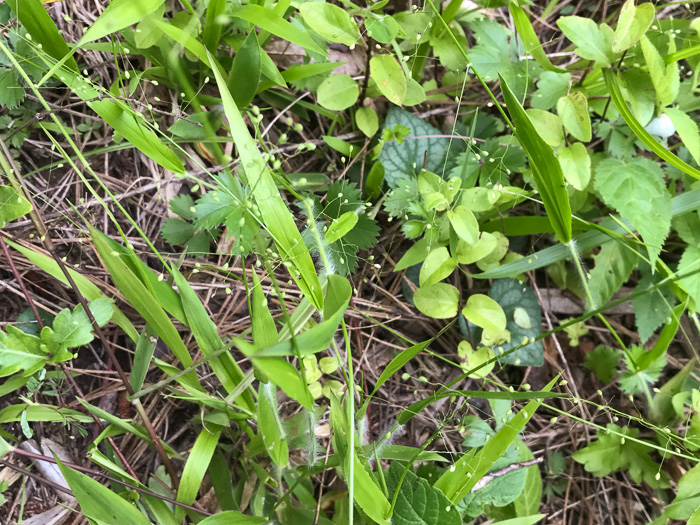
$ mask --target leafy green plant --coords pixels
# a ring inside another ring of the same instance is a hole
[[[0,6],[0,86],[0,168],[9,185],[0,186],[0,225],[27,215],[48,252],[4,233],[0,243],[8,262],[19,253],[80,300],[25,329],[9,324],[0,334],[0,393],[23,396],[0,411],[0,454],[28,455],[16,444],[35,435],[35,423],[61,423],[71,428],[97,421],[88,459],[102,470],[85,472],[54,459],[87,518],[98,523],[175,523],[453,523],[484,518],[506,522],[537,523],[543,492],[553,498],[562,487],[544,478],[522,435],[536,411],[580,416],[545,401],[560,397],[581,405],[585,400],[554,392],[559,376],[532,392],[522,368],[544,364],[544,338],[563,330],[576,347],[587,326],[598,323],[608,339],[585,357],[598,380],[645,404],[633,418],[614,407],[600,407],[629,421],[598,428],[598,437],[571,457],[597,478],[622,470],[669,501],[670,479],[654,455],[695,463],[700,445],[700,395],[691,360],[669,378],[669,355],[685,314],[696,325],[700,297],[698,193],[700,135],[696,121],[699,42],[697,23],[668,18],[649,3],[613,5],[604,21],[591,6],[528,6],[502,1],[479,3],[512,18],[515,30],[456,0],[402,10],[398,3],[307,2],[141,1],[115,0],[69,45],[40,0],[9,0]],[[101,232],[84,212],[82,196],[63,209],[106,271],[110,297],[55,246],[37,197],[56,203],[18,162],[25,140],[36,130],[60,159],[49,168],[77,174],[76,184],[104,211],[109,231]],[[174,175],[181,192],[167,203],[172,215],[158,223],[163,242],[186,249],[176,263],[134,217],[133,203],[118,196],[91,158],[132,149],[152,173]],[[106,351],[137,417],[117,415],[85,398],[66,367],[93,341]],[[185,447],[162,441],[140,398],[163,394],[182,401],[190,435]],[[216,324],[210,302],[197,295],[203,274],[238,283],[236,311],[247,308],[233,333]],[[460,335],[439,351],[432,344],[443,332],[412,341],[388,319],[412,306],[431,319],[458,321]],[[557,285],[575,293],[586,311],[543,334],[542,267]],[[156,450],[161,464],[143,484],[117,444],[122,434]],[[661,517],[694,520],[698,509],[694,466],[679,481],[677,493]],[[614,330],[606,312],[625,285],[634,287],[631,299],[638,335]],[[397,444],[405,428],[419,415],[435,424],[421,443]],[[87,65],[86,50],[107,57],[113,81],[107,86]],[[53,95],[59,90],[74,101],[79,123],[68,125]],[[366,328],[374,341],[400,336],[387,360],[361,339]],[[65,379],[81,412],[65,407],[54,383]],[[417,385],[410,402],[383,399],[384,391]],[[454,447],[429,451],[436,439],[449,439],[453,425],[464,434]],[[370,288],[393,300],[385,324],[381,304],[366,299]],[[378,430],[375,403],[399,404]],[[342,481],[337,492],[316,491],[331,471]],[[384,259],[404,276],[404,305]],[[211,483],[213,507],[198,501],[200,487]],[[280,60],[278,43],[300,58],[291,65]],[[562,457],[548,453],[551,475],[562,472]],[[460,410],[438,422],[437,404]],[[442,107],[456,115],[450,126],[441,121]],[[111,144],[86,150],[94,136]],[[126,346],[131,354],[119,360],[113,349]],[[431,371],[432,360],[456,374]],[[550,43],[562,41],[562,53],[550,53]],[[539,23],[557,9],[557,23]],[[107,487],[92,479],[107,472]],[[113,343],[102,330],[117,332]]]

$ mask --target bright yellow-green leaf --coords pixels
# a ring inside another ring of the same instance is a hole
[[[456,261],[450,257],[448,250],[444,247],[440,247],[431,251],[421,267],[419,278],[419,283],[422,288],[441,281],[450,275],[454,270],[457,265]]]
[[[324,236],[324,240],[328,243],[333,243],[340,239],[350,231],[357,223],[360,217],[353,211],[348,211],[343,214],[337,219],[330,224]]]
[[[334,111],[342,111],[352,106],[357,100],[359,96],[359,88],[356,82],[349,75],[343,74],[336,74],[328,77],[319,85],[317,93],[318,103],[322,106]]]
[[[568,95],[560,98],[557,103],[557,111],[562,122],[569,133],[577,139],[584,142],[590,142],[592,135],[590,117],[589,115],[587,98],[581,91],[574,91]]]
[[[486,295],[480,294],[474,294],[469,297],[466,304],[461,313],[470,321],[480,327],[495,332],[500,332],[506,329],[507,320],[504,311],[498,303]]]
[[[407,89],[407,82],[402,68],[393,56],[388,54],[382,54],[373,57],[370,61],[370,73],[381,93],[391,102],[397,105],[403,104]]]
[[[464,206],[460,205],[447,212],[448,218],[452,227],[457,235],[461,239],[470,244],[474,244],[478,241],[479,229],[478,221],[472,212]]]
[[[568,147],[558,149],[558,158],[566,181],[579,191],[585,190],[590,180],[591,174],[591,160],[587,150],[582,143],[578,142]]]
[[[31,211],[31,205],[26,198],[18,193],[10,185],[2,185],[0,188],[0,226],[2,226],[4,222],[10,222],[22,216]]]
[[[621,9],[614,35],[612,48],[613,52],[618,53],[623,51],[633,46],[646,32],[652,24],[655,14],[655,9],[653,3],[645,3],[635,6],[635,0],[627,0]]]
[[[379,123],[376,111],[374,109],[367,107],[360,107],[355,113],[355,119],[357,127],[369,138],[373,137],[378,130]]]
[[[414,305],[424,314],[434,318],[450,318],[457,315],[459,295],[459,290],[455,287],[449,284],[443,283],[436,283],[425,287],[418,288],[414,295]]]
[[[350,46],[355,45],[360,38],[358,25],[348,11],[340,7],[333,4],[322,2],[307,2],[299,6],[299,10],[303,17],[305,22],[316,32],[325,39],[331,42],[338,42]]]

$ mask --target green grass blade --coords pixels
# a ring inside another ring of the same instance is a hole
[[[308,410],[313,410],[314,404],[314,400],[308,388],[306,382],[297,369],[283,358],[278,357],[266,358],[260,358],[252,357],[256,351],[256,347],[244,340],[239,338],[234,338],[234,342],[243,353],[250,358],[254,366],[258,372],[264,374],[265,378],[278,386],[290,397],[297,401]]]
[[[202,430],[197,438],[185,465],[180,482],[177,495],[177,501],[185,504],[190,505],[195,501],[201,485],[217,445],[222,430],[220,426],[209,423]],[[176,510],[176,521],[181,522],[185,515],[185,509],[179,506]]]
[[[85,43],[94,41],[137,23],[145,17],[153,12],[164,3],[164,0],[112,0],[106,8],[93,24],[88,29],[78,43],[77,48]]]
[[[177,330],[158,302],[149,291],[115,252],[110,249],[108,245],[96,231],[91,229],[90,233],[96,249],[107,270],[119,289],[130,303],[154,329],[184,367],[192,366],[193,361]],[[192,372],[186,377],[189,381],[199,384],[196,374]]]
[[[351,297],[352,289],[348,280],[341,276],[329,275],[324,308],[324,321],[304,332],[292,338],[262,349],[255,353],[253,357],[294,356],[301,356],[310,355],[324,350],[329,347],[347,308]]]
[[[65,285],[69,284],[58,263],[52,258],[18,244],[8,239],[4,239],[6,243],[21,253],[34,264],[42,270],[56,279]],[[95,284],[79,273],[69,268],[67,269],[81,294],[90,302],[102,297],[106,297]],[[112,320],[121,327],[130,339],[135,342],[139,339],[139,334],[129,319],[115,305]]]
[[[603,72],[605,82],[612,100],[615,104],[618,110],[627,124],[637,137],[659,157],[681,171],[694,178],[700,179],[700,170],[691,166],[682,160],[665,147],[660,144],[646,131],[633,114],[622,96],[619,85],[619,80],[615,72],[606,68]]]
[[[252,274],[253,284],[251,298],[251,320],[253,341],[256,347],[263,348],[274,345],[278,340],[278,335],[274,320],[267,306],[267,300],[257,275],[253,269]]]
[[[493,465],[503,454],[510,445],[517,437],[518,433],[523,429],[536,410],[542,403],[543,399],[533,399],[517,415],[507,423],[490,439],[488,443],[475,454],[471,451],[455,462],[454,469],[448,469],[435,484],[436,488],[440,489],[446,496],[454,502],[459,502],[467,495],[481,478],[486,475]],[[549,392],[558,380],[558,375],[542,391]]]
[[[216,326],[209,316],[205,308],[197,295],[182,274],[177,270],[173,268],[170,273],[174,276],[174,281],[180,293],[183,308],[189,325],[203,355],[210,356],[225,346],[218,333]],[[228,351],[208,362],[228,393],[232,392],[246,376]],[[240,401],[244,408],[252,412],[255,408],[255,403],[251,393],[245,390]]]
[[[60,470],[82,508],[83,514],[92,519],[106,524],[126,523],[137,525],[151,525],[149,520],[133,505],[98,482],[84,474],[65,466],[58,457],[54,455]]]
[[[180,175],[185,175],[184,167],[173,151],[164,144],[153,131],[142,122],[143,116],[121,102],[116,103],[106,100],[88,102],[89,106],[108,124],[123,136],[140,151],[166,169]]]
[[[260,382],[258,400],[259,404],[258,417],[258,432],[261,436],[266,448],[267,452],[276,465],[280,467],[285,467],[289,462],[289,450],[284,430],[281,422],[279,416],[277,400],[277,388],[271,383],[264,383]]]
[[[226,0],[210,0],[207,7],[206,15],[202,33],[202,41],[204,45],[210,52],[215,53],[219,44],[222,28],[222,24],[216,19],[220,16],[224,14],[226,6]]]
[[[57,61],[61,61],[67,56],[71,54],[71,51],[51,18],[40,0],[7,0],[7,3],[17,16],[20,22],[31,36],[34,43],[41,45],[42,50]],[[79,72],[78,65],[72,56],[66,60],[65,64],[75,72]]]
[[[132,369],[129,379],[129,382],[134,392],[138,392],[142,388],[155,348],[155,342],[150,339],[155,335],[155,331],[147,324],[143,331],[140,335],[135,347]]]
[[[504,78],[499,75],[503,95],[515,129],[515,134],[527,154],[536,184],[554,231],[559,241],[565,244],[571,240],[572,232],[572,218],[568,195],[560,165],[551,147],[540,136],[521,105],[508,86]]]
[[[245,123],[227,87],[226,79],[217,66],[213,69],[220,92],[225,113],[229,123],[231,135],[237,147],[247,180],[260,212],[263,223],[272,236],[281,256],[288,267],[292,277],[304,294],[319,311],[323,308],[323,297],[320,283],[313,262],[297,228],[293,217],[280,195],[274,180]]]
[[[546,54],[534,30],[526,12],[519,6],[512,4],[509,7],[516,30],[522,41],[526,50],[536,61],[540,66],[546,70],[554,72],[566,72],[566,70],[553,65]]]

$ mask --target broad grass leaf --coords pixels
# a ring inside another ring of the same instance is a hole
[[[32,37],[34,43],[41,45],[43,51],[57,61],[62,60],[72,52],[40,0],[7,0],[7,3],[16,15],[22,25]],[[75,60],[72,56],[65,61],[65,65],[75,72],[80,71]]]
[[[492,298],[482,294],[472,294],[468,299],[466,304],[462,310],[462,313],[467,320],[484,329],[495,332],[501,332],[506,329],[507,322],[505,313],[499,304]]]
[[[5,222],[10,222],[30,212],[32,207],[29,201],[22,195],[16,192],[12,186],[8,185],[2,185],[0,188],[0,227]]]
[[[270,380],[282,389],[288,396],[297,401],[308,410],[313,410],[314,404],[314,399],[310,393],[306,382],[297,369],[283,358],[279,357],[270,357],[258,358],[254,357],[257,348],[243,339],[238,338],[234,338],[234,342],[243,353],[250,358],[258,373],[262,373],[266,379]]]
[[[100,233],[95,230],[91,230],[91,237],[101,259],[118,288],[129,302],[156,331],[184,367],[190,367],[193,362],[188,350],[174,325],[154,296],[141,281],[121,259],[118,253],[113,251],[105,241]],[[190,381],[198,384],[197,375],[193,371],[186,374]]]
[[[429,285],[440,282],[451,274],[457,266],[457,261],[451,258],[446,247],[439,247],[431,251],[421,267],[419,278],[419,283],[422,288]]]
[[[274,240],[283,261],[288,264],[291,276],[296,282],[304,295],[308,297],[317,309],[321,310],[323,303],[322,290],[314,264],[297,228],[293,217],[280,195],[274,180],[233,99],[227,89],[225,79],[219,68],[215,67],[213,71],[220,92],[225,113],[228,120],[232,137],[237,147],[247,180],[259,209],[264,224]],[[268,10],[251,4],[241,9],[257,8],[269,14]]]
[[[208,517],[198,523],[201,525],[230,525],[235,523],[237,525],[261,525],[269,521],[267,518],[255,516],[246,515],[238,511],[224,511]]]
[[[210,0],[208,4],[202,32],[202,41],[205,46],[210,52],[215,53],[220,41],[221,34],[223,25],[220,17],[225,14],[226,4],[226,0]]]
[[[275,344],[278,340],[278,334],[274,320],[267,305],[267,300],[256,272],[255,270],[251,271],[253,283],[251,298],[251,325],[254,344],[259,348],[264,348]]]
[[[347,478],[352,471],[352,480],[347,480],[347,484],[352,483],[354,487],[354,501],[367,515],[373,521],[381,525],[389,525],[391,521],[387,519],[391,506],[370,470],[361,462],[355,446],[351,446],[350,440],[352,430],[348,420],[346,408],[340,402],[332,392],[330,398],[330,425],[333,431],[332,441],[334,449],[339,457],[339,463]],[[353,441],[357,442],[353,434]]]
[[[203,355],[210,356],[222,349],[225,345],[218,333],[217,327],[209,316],[208,312],[197,295],[183,275],[173,267],[170,271],[174,278],[174,282],[178,289],[180,298],[187,322]],[[245,375],[238,364],[228,351],[213,359],[209,363],[217,377],[227,392],[232,392],[243,380]],[[246,391],[240,398],[240,404],[247,409],[253,411],[255,407],[255,402],[250,392]]]
[[[609,206],[615,209],[638,230],[647,246],[652,267],[653,267],[670,228],[671,212],[671,197],[664,186],[664,173],[658,164],[644,157],[636,157],[628,161],[609,158],[602,161],[596,167],[595,189],[599,192],[603,201]]]
[[[143,153],[164,168],[177,174],[184,175],[185,171],[184,167],[173,151],[162,142],[155,133],[141,121],[143,117],[121,102],[113,102],[104,98],[104,100],[87,102],[89,106],[110,126]]]
[[[587,304],[587,309],[594,310],[607,303],[628,279],[638,262],[638,255],[623,242],[611,242],[603,245],[599,253],[594,257],[595,265],[588,279],[588,284],[594,304]]]
[[[342,111],[352,106],[357,101],[360,92],[359,87],[355,81],[349,75],[343,74],[336,74],[328,77],[319,85],[317,93],[318,103],[328,109],[335,111]],[[331,4],[322,4],[326,6]]]
[[[502,77],[499,77],[505,101],[514,124],[516,136],[527,153],[537,187],[558,240],[564,244],[570,242],[572,229],[571,223],[572,219],[568,195],[565,187],[561,168],[550,146],[543,141],[522,107]]]
[[[384,130],[392,130],[398,125],[410,130],[408,134],[401,143],[397,141],[388,141],[384,144],[379,158],[383,164],[386,170],[385,180],[391,188],[396,188],[402,178],[407,177],[411,178],[416,177],[423,167],[424,160],[427,160],[426,170],[436,173],[442,173],[444,166],[448,172],[452,165],[447,160],[450,144],[449,139],[441,137],[441,131],[414,115],[399,108],[392,107],[388,112],[385,121]],[[456,149],[452,152],[456,155],[458,151]]]
[[[587,187],[590,181],[591,175],[591,159],[585,146],[581,142],[576,142],[570,146],[558,149],[558,158],[565,179],[570,184],[578,191],[584,191]]]
[[[477,452],[473,449],[465,454],[449,469],[439,479],[434,486],[439,489],[453,502],[459,502],[468,495],[476,484],[493,466],[513,442],[541,404],[543,399],[533,399],[505,425]],[[559,375],[544,387],[542,392],[549,393],[558,380]]]
[[[29,422],[56,422],[61,423],[72,422],[85,423],[94,422],[91,416],[78,411],[65,408],[58,408],[49,406],[35,405],[30,405],[23,403],[8,406],[0,410],[0,424],[19,421],[23,417]]]
[[[54,456],[62,474],[79,503],[85,516],[103,523],[114,525],[127,523],[135,525],[150,525],[150,521],[133,505],[98,482],[84,474],[65,466],[58,457]]]
[[[374,109],[367,107],[361,107],[356,110],[355,115],[355,121],[358,128],[369,138],[373,137],[378,130],[379,123],[377,114]]]
[[[541,311],[537,297],[531,288],[514,279],[498,279],[493,284],[488,295],[499,304],[505,314],[506,322],[505,328],[510,332],[511,340],[498,346],[506,352],[522,344],[525,338],[537,338],[541,333]],[[503,356],[499,356],[499,363],[521,366],[541,366],[544,361],[544,348],[541,340],[536,340],[510,354]]]
[[[578,140],[584,142],[588,142],[592,139],[592,134],[590,118],[588,110],[588,104],[586,95],[579,91],[575,91],[564,97],[561,97],[557,103],[557,111],[562,122],[569,133]]]
[[[210,423],[206,423],[195,442],[185,464],[181,478],[177,494],[177,501],[190,505],[193,503],[196,498],[219,440],[222,428],[220,426]],[[176,517],[176,521],[180,522],[185,517],[185,509],[178,506],[175,511]]]
[[[333,4],[316,2],[307,2],[299,6],[299,10],[305,22],[317,33],[325,39],[331,42],[338,42],[352,47],[360,38],[359,29],[357,24],[346,10]]]
[[[328,278],[323,315],[324,320],[311,328],[295,336],[293,340],[287,339],[247,355],[254,357],[290,356],[300,355],[304,356],[316,353],[328,348],[334,335],[349,304],[352,291],[351,285],[347,279],[341,276],[330,274]]]
[[[94,23],[88,29],[81,38],[77,44],[78,48],[86,43],[94,41],[128,27],[137,23],[148,15],[152,13],[164,3],[164,0],[140,0],[136,2],[132,0],[112,0]]]
[[[391,498],[398,489],[398,494],[391,520],[392,525],[412,525],[418,523],[422,525],[461,525],[462,520],[456,506],[452,505],[442,492],[433,486],[425,479],[416,475],[410,467],[402,479],[403,472],[405,468],[402,462],[393,461],[389,467],[387,487]]]
[[[259,386],[258,405],[258,432],[262,437],[266,450],[270,457],[278,467],[285,467],[289,461],[289,450],[282,424],[279,417],[277,399],[277,388],[271,383],[265,383],[261,382]]]
[[[228,87],[235,102],[239,108],[245,108],[249,106],[253,99],[257,91],[261,73],[261,51],[256,34],[253,30],[246,38],[236,53],[232,66],[228,81]]]
[[[644,35],[651,25],[654,19],[655,13],[655,9],[653,3],[645,3],[635,6],[635,0],[627,0],[621,9],[614,35],[612,49],[615,54],[626,50],[631,47]]]
[[[65,275],[59,266],[53,258],[37,252],[33,249],[27,248],[8,239],[4,239],[5,242],[24,255],[30,261],[39,268],[65,285],[68,285],[68,281]],[[68,272],[81,293],[88,301],[93,301],[101,297],[106,297],[94,283],[81,274],[68,267]],[[133,342],[137,341],[140,335],[129,319],[115,305],[112,320],[121,327]]]
[[[258,5],[252,4],[248,4],[233,10],[231,16],[245,20],[282,39],[298,45],[307,50],[316,53],[327,56],[327,53],[316,44],[309,34],[304,32],[284,19],[274,11]]]
[[[517,517],[523,517],[535,515],[539,510],[541,504],[543,484],[539,465],[531,465],[525,469],[527,473],[524,488],[514,502]],[[519,450],[519,454],[518,461],[528,461],[534,459],[534,456],[530,450],[522,441],[518,440],[515,444]]]
[[[526,12],[518,5],[511,3],[509,8],[516,30],[522,41],[528,54],[530,54],[543,69],[552,72],[564,72],[564,69],[554,66],[547,55],[539,41]]]
[[[449,284],[443,283],[436,283],[425,287],[418,288],[414,295],[414,305],[425,315],[435,318],[451,318],[457,315],[459,295],[459,290],[455,287]]]
[[[374,56],[370,60],[370,70],[371,78],[374,79],[379,90],[388,100],[394,104],[399,105],[403,104],[407,88],[407,82],[402,68],[393,55],[384,54]]]
[[[610,66],[615,56],[612,49],[614,33],[612,29],[605,24],[598,26],[592,19],[575,16],[566,16],[558,19],[557,24],[567,38],[576,45],[575,53],[583,58],[595,61],[597,66],[602,67]]]
[[[628,108],[627,103],[623,97],[620,90],[619,81],[616,73],[611,70],[605,69],[603,73],[606,85],[611,98],[615,105],[627,124],[637,137],[651,150],[658,156],[679,170],[697,179],[700,179],[700,170],[691,166],[672,153],[668,148],[661,146],[639,122]]]

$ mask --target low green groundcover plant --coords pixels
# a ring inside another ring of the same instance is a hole
[[[94,20],[35,0],[6,0],[0,4],[0,226],[26,225],[0,232],[4,274],[17,283],[27,310],[3,322],[0,334],[0,457],[9,473],[20,457],[56,464],[57,490],[70,494],[89,523],[120,524],[391,523],[456,524],[484,521],[524,525],[562,514],[554,502],[573,501],[564,473],[578,467],[593,477],[614,476],[647,492],[630,522],[667,523],[669,519],[700,523],[700,398],[693,331],[700,328],[700,134],[697,123],[700,28],[688,3],[605,2],[602,6],[496,0],[426,2],[352,1],[104,0]],[[151,173],[180,181],[154,238],[127,199],[120,198],[99,159],[134,152]],[[98,258],[107,284],[65,251],[41,201],[57,205],[31,178],[47,170],[71,174],[80,188],[58,207],[74,226],[81,249]],[[241,330],[228,331],[199,293],[204,272],[234,287],[248,317]],[[82,390],[89,346],[117,377],[127,409],[115,414]],[[144,399],[186,406],[191,441],[166,442]],[[373,286],[400,305],[404,321],[433,329],[415,342],[370,307],[362,292]],[[529,436],[579,422],[596,432],[567,451],[542,449]],[[25,446],[32,438],[62,434],[79,438],[83,458],[71,461],[47,448],[40,455]],[[581,305],[576,317],[554,324],[541,290],[555,286]],[[36,302],[38,272],[60,284],[72,303],[51,313]],[[367,357],[360,333],[365,329],[395,343],[389,359]],[[123,452],[123,443],[140,443],[152,459],[135,471]],[[24,513],[24,489],[3,480],[0,484],[0,513],[16,497]],[[51,165],[29,151],[37,138],[50,145]],[[585,343],[585,381],[568,364]],[[442,377],[414,372],[428,361],[449,371]],[[402,436],[430,421],[419,442]],[[629,303],[626,327],[611,309]],[[84,206],[86,198],[102,210],[100,222]],[[399,384],[413,396],[390,397]],[[676,340],[690,351],[676,356]],[[396,271],[397,281],[378,280]],[[538,375],[536,390],[525,380]],[[282,60],[289,49],[298,61]],[[590,343],[594,327],[601,344]]]

